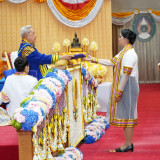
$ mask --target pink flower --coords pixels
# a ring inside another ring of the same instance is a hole
[[[87,70],[86,72],[86,76],[83,78],[87,81],[89,81],[91,76],[89,72]]]
[[[15,110],[15,113],[21,113],[21,111],[25,108],[19,107]]]
[[[14,114],[14,119],[18,122],[20,123],[25,122],[25,116],[22,115],[18,112]]]
[[[65,84],[66,85],[67,85],[69,81],[68,77],[63,71],[59,70],[58,71],[58,77],[62,78]]]

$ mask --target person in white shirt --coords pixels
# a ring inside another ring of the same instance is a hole
[[[3,88],[0,94],[0,105],[2,102],[6,103],[10,102],[9,103],[7,106],[7,112],[11,119],[16,109],[16,108],[20,107],[20,104],[23,99],[27,97],[29,93],[33,90],[38,81],[36,78],[29,75],[28,76],[29,68],[29,67],[27,59],[22,57],[19,57],[15,59],[14,65],[17,71],[16,73],[9,76],[8,76],[6,80]]]
[[[129,29],[125,29],[121,31],[119,39],[119,45],[123,47],[123,50],[110,60],[104,59],[99,59],[92,57],[89,54],[87,59],[86,57],[85,60],[90,60],[93,62],[97,62],[104,65],[109,66],[114,66],[114,74],[111,94],[110,103],[110,124],[116,126],[125,128],[124,129],[125,143],[119,148],[118,148],[114,150],[110,150],[109,152],[123,152],[132,151],[132,153],[134,148],[133,145],[132,140],[134,128],[137,124],[137,104],[139,92],[138,75],[138,57],[132,45],[133,45],[136,39],[136,33],[135,33]]]

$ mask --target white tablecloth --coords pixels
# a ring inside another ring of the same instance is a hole
[[[107,112],[106,114],[106,118],[108,121],[109,117],[110,101],[110,95],[112,86],[112,82],[105,82],[101,84],[100,84],[97,89],[97,96],[98,104],[100,105],[100,109],[97,110],[97,112]]]

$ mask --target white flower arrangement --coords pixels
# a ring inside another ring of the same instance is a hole
[[[93,51],[97,51],[98,49],[98,44],[94,41],[92,41],[90,45],[90,50]]]
[[[56,53],[61,51],[60,43],[56,42],[55,42],[52,49],[55,53],[56,51]]]
[[[82,43],[83,46],[88,46],[89,44],[89,40],[87,38],[83,38]]]
[[[108,129],[110,124],[106,121],[105,117],[101,116],[99,116],[95,119],[85,127],[85,143],[89,144],[92,143],[93,143],[101,138],[103,134],[104,135],[105,133],[105,129],[106,131],[107,127]]]
[[[65,39],[63,42],[63,44],[65,47],[69,47],[71,45],[71,41],[69,39]]]
[[[106,67],[100,64],[93,64],[89,67],[89,71],[91,74],[92,75],[95,77],[102,77],[106,75],[107,69]]]

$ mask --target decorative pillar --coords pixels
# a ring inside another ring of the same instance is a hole
[[[17,130],[18,137],[18,141],[19,155],[19,160],[33,160],[33,151],[32,136],[32,132],[28,131]]]

